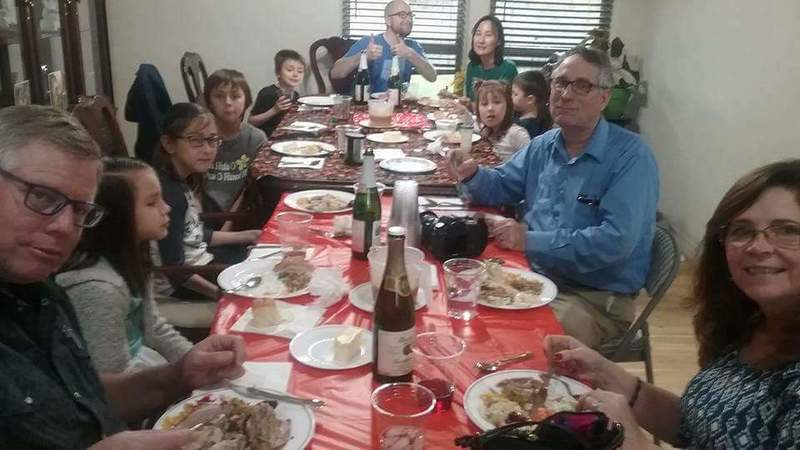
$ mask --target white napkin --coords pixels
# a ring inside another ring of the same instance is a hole
[[[311,133],[319,131],[323,129],[327,128],[327,126],[319,123],[311,122],[296,121],[288,126],[281,128],[284,129],[294,131],[310,132]]]
[[[253,317],[252,309],[248,308],[246,311],[231,328],[232,331],[276,336],[290,339],[301,332],[305,331],[314,327],[320,319],[323,313],[323,309],[316,307],[291,304],[280,300],[276,300],[276,304],[281,313],[288,321],[276,325],[264,328],[254,326],[251,322]]]
[[[283,156],[278,164],[278,168],[289,168],[314,169],[318,170],[323,168],[325,163],[325,158],[302,157]]]
[[[396,158],[401,158],[405,156],[405,154],[402,149],[396,148],[373,148],[374,157],[375,161],[379,161],[387,159]]]
[[[232,381],[241,385],[286,392],[292,367],[292,363],[286,362],[265,362],[247,361],[243,363],[245,374],[241,377]],[[192,396],[197,395],[225,387],[223,382],[220,384],[193,391]]]
[[[443,157],[446,157],[447,149],[443,145],[443,140],[442,135],[426,146],[426,150],[432,153],[436,153]]]
[[[336,268],[318,268],[314,273],[309,284],[309,290],[312,295],[319,296],[309,306],[322,308],[326,308],[336,303],[342,299],[345,293],[349,292],[350,287],[343,277],[340,269]]]
[[[281,244],[261,244],[251,248],[247,260],[257,258],[262,259],[273,258],[271,257],[282,258],[282,249]],[[310,247],[306,251],[305,259],[310,259],[315,249]]]

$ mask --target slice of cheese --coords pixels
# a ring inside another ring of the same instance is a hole
[[[252,312],[253,317],[251,323],[254,327],[264,328],[274,326],[281,323],[285,320],[275,300],[271,298],[253,299]]]
[[[339,363],[344,364],[348,363],[360,353],[363,333],[363,329],[358,327],[347,327],[341,334],[336,337],[334,344],[334,360]]]

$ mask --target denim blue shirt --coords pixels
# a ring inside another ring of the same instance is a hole
[[[565,283],[626,294],[636,293],[643,285],[649,268],[659,190],[658,168],[650,148],[638,135],[600,119],[584,152],[576,158],[569,157],[560,129],[555,129],[539,136],[505,163],[495,168],[480,167],[477,173],[465,184],[475,202],[490,205],[513,204],[524,200],[524,221],[528,226],[526,255],[534,270],[544,273],[558,283]]]
[[[374,35],[374,42],[383,47],[382,57],[368,62],[368,67],[370,78],[371,92],[375,93],[387,91],[391,68],[391,63],[393,56],[391,47],[384,37],[382,33]],[[413,65],[405,59],[401,57],[399,60],[399,66],[401,82],[409,82],[411,76],[415,69]],[[369,43],[370,36],[366,36],[361,39],[352,45],[345,55],[347,57],[359,54],[366,49]],[[407,46],[417,52],[421,57],[425,58],[425,54],[420,44],[413,40],[406,38],[404,41]]]

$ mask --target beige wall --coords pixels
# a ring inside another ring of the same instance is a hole
[[[651,144],[658,160],[661,174],[661,208],[678,232],[685,250],[691,252],[702,236],[705,223],[722,195],[736,179],[752,168],[779,159],[800,156],[797,134],[800,123],[797,112],[800,100],[800,3],[796,0],[774,0],[759,2],[748,0],[616,0],[613,30],[633,47],[641,49],[644,77],[649,83],[648,107],[643,110],[641,118],[642,133]]]

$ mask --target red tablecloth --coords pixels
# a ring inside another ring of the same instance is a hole
[[[463,409],[463,394],[467,387],[481,375],[474,367],[475,361],[531,350],[536,354],[533,358],[508,367],[545,370],[546,366],[542,351],[542,340],[545,335],[562,333],[562,328],[549,307],[523,311],[508,311],[479,307],[479,316],[467,323],[449,319],[446,314],[446,301],[442,290],[443,282],[442,267],[435,259],[429,258],[428,262],[437,263],[440,289],[434,293],[432,303],[416,314],[417,331],[447,331],[459,336],[468,344],[461,360],[455,382],[457,387],[451,410],[433,414],[427,422],[426,448],[453,448],[453,438],[479,430],[470,422]],[[307,367],[293,360],[288,351],[288,339],[244,333],[249,359],[264,361],[294,361],[288,391],[298,395],[326,399],[328,406],[315,411],[317,422],[315,436],[309,449],[369,449],[371,440],[371,421],[370,394],[374,387],[370,366],[340,371],[330,371]],[[314,255],[313,263],[318,266],[341,267],[352,287],[369,280],[368,262],[351,258],[350,241],[331,239],[313,232]],[[220,300],[211,333],[227,334],[230,328],[252,303],[250,299],[230,295]],[[371,315],[352,306],[346,297],[326,310],[320,324],[349,324],[371,329]],[[509,267],[529,268],[523,254],[502,249],[491,242],[481,257],[501,257]],[[277,226],[270,220],[266,224],[261,240],[265,242],[277,242]],[[312,223],[315,229],[330,229],[332,215],[317,215]],[[384,224],[390,210],[391,198],[383,198]],[[310,295],[287,300],[299,304],[310,303]],[[287,209],[282,202],[276,209],[275,214]]]

